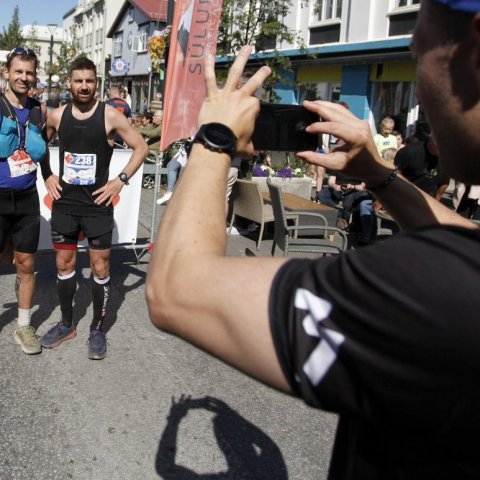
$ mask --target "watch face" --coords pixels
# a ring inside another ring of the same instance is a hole
[[[216,147],[220,149],[230,150],[234,150],[236,146],[236,138],[231,129],[224,125],[219,123],[212,123],[204,125],[204,137],[211,145]]]
[[[222,124],[207,124],[205,130],[205,137],[212,143],[221,147],[230,146],[232,139],[231,131]]]
[[[237,139],[233,131],[225,125],[218,123],[211,123],[202,125],[193,140],[194,143],[198,142],[203,144],[205,148],[209,149],[215,152],[226,153],[233,157],[236,150],[237,143]]]

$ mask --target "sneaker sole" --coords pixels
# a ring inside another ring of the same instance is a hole
[[[88,355],[88,359],[93,360],[103,360],[106,356],[106,352],[103,356],[97,355]]]
[[[15,332],[14,337],[14,339],[17,344],[20,345],[23,352],[29,355],[33,355],[40,354],[42,350],[42,348],[40,344],[39,343],[39,348],[30,350],[24,346],[17,334]]]
[[[73,339],[77,334],[75,329],[71,333],[61,339],[56,341],[55,343],[48,345],[43,345],[40,341],[41,346],[44,348],[52,349],[57,347],[62,343],[67,340]]]

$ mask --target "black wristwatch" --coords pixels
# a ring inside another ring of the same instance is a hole
[[[235,155],[237,143],[237,139],[233,131],[225,125],[220,123],[209,123],[201,126],[191,143],[201,143],[205,148],[218,153],[226,153],[232,157]]]
[[[118,176],[118,177],[125,185],[129,185],[129,181],[128,183],[129,178],[125,172],[121,172]]]

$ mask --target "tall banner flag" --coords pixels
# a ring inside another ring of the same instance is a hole
[[[196,132],[196,123],[199,110],[206,93],[204,77],[204,61],[207,54],[215,55],[216,50],[218,26],[220,21],[222,6],[222,0],[176,0],[175,5],[168,58],[164,105],[163,125],[160,148],[162,151],[174,141],[191,136]]]

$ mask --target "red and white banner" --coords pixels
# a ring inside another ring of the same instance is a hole
[[[142,184],[142,177],[143,165],[129,181],[129,185],[122,188],[121,192],[114,200],[114,218],[115,226],[112,238],[112,245],[128,243],[132,244],[136,243]],[[41,222],[39,250],[52,249],[50,225],[52,202],[51,198],[48,194],[43,181],[39,178],[37,185],[40,200]],[[114,149],[109,171],[109,179],[115,178],[124,168],[131,156],[132,150]],[[58,158],[59,152],[58,148],[50,147],[50,159],[52,171],[58,175]],[[82,240],[78,245],[85,246],[89,245],[87,240]]]
[[[176,0],[172,28],[167,68],[163,123],[160,149],[163,150],[174,141],[191,136],[196,132],[197,127],[196,123],[199,110],[205,96],[204,67],[205,54],[215,55],[216,51],[218,25],[220,21],[222,6],[222,0]]]

